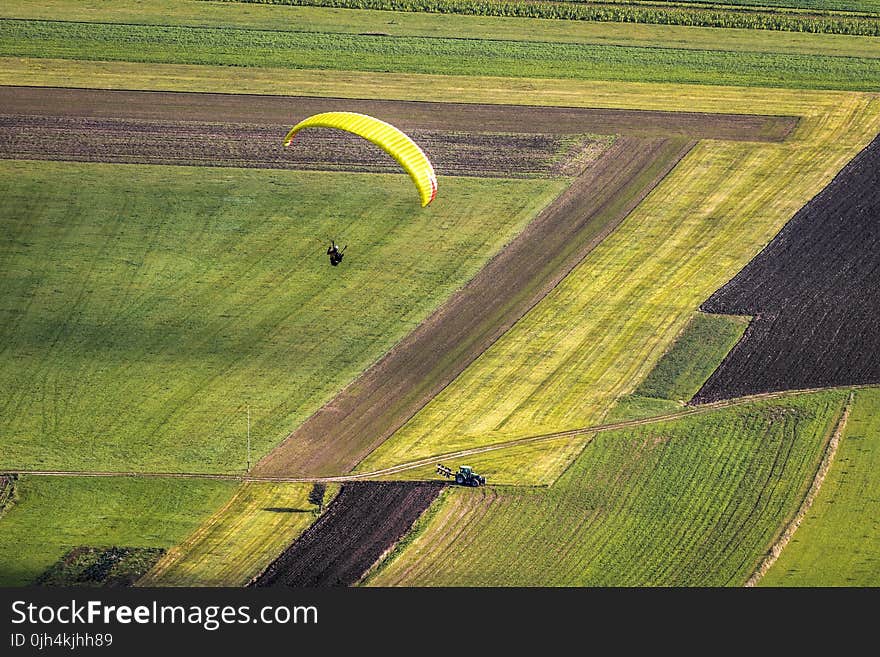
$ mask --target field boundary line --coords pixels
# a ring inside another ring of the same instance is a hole
[[[830,469],[838,450],[841,438],[847,424],[855,393],[851,391],[846,402],[842,413],[825,447],[824,454],[811,484],[795,516],[772,545],[769,551],[751,576],[743,586],[752,587],[756,586],[778,559],[780,555],[802,523],[807,513],[812,506]]]
[[[315,477],[258,476],[232,473],[141,472],[129,471],[81,471],[0,469],[0,476],[13,474],[35,476],[170,478],[226,480],[245,482],[308,483],[316,482],[337,483],[361,480],[395,474],[427,465],[441,460],[459,458],[529,444],[610,431],[665,422],[759,401],[788,398],[828,391],[843,390],[855,391],[861,389],[880,387],[880,384],[859,384],[854,385],[770,392],[714,402],[686,408],[681,411],[662,415],[591,426],[519,438],[503,442],[433,455],[368,472]]]

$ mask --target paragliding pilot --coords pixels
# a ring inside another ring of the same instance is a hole
[[[343,252],[345,248],[344,246],[342,250],[339,249],[334,240],[331,240],[331,244],[328,248],[326,252],[330,259],[330,263],[332,266],[336,266],[341,263],[344,256]]]

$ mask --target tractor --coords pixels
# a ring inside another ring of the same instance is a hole
[[[459,471],[455,474],[451,468],[438,463],[437,468],[437,473],[448,478],[454,476],[455,483],[459,485],[475,487],[485,485],[486,481],[484,477],[475,473],[470,466],[460,466]]]

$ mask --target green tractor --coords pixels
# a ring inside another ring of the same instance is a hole
[[[484,477],[475,473],[470,466],[460,466],[459,471],[455,474],[451,468],[438,463],[437,468],[437,473],[445,477],[449,478],[454,476],[455,482],[458,485],[475,487],[485,485],[486,481]]]

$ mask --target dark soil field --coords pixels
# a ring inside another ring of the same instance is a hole
[[[282,147],[282,141],[290,126],[278,124],[162,121],[130,119],[0,114],[0,158],[152,164],[376,172],[401,172],[399,165],[373,144],[354,135],[334,130],[307,130],[298,135],[292,147]],[[457,132],[415,129],[408,134],[426,151],[439,175],[465,175],[487,177],[517,177],[577,174],[603,151],[608,143],[584,136],[568,137],[540,134],[512,134]]]
[[[428,482],[354,482],[345,484],[323,515],[307,530],[253,582],[252,586],[262,587],[283,585],[306,587],[346,586],[356,583],[379,558],[399,540],[439,494],[445,484]]]
[[[797,125],[797,117],[555,107],[545,107],[404,101],[173,92],[120,91],[56,88],[0,86],[0,107],[6,116],[90,117],[94,119],[130,119],[138,121],[170,121],[224,124],[268,124],[288,127],[314,113],[338,110],[366,113],[392,123],[403,130],[454,131],[490,133],[523,133],[553,135],[600,134],[620,134],[643,137],[680,136],[692,139],[711,138],[739,141],[783,141]]]
[[[746,333],[693,399],[696,404],[763,392],[855,384],[880,383],[880,135],[866,149],[854,158],[824,190],[803,207],[757,257],[701,306],[705,312],[755,316]]]

